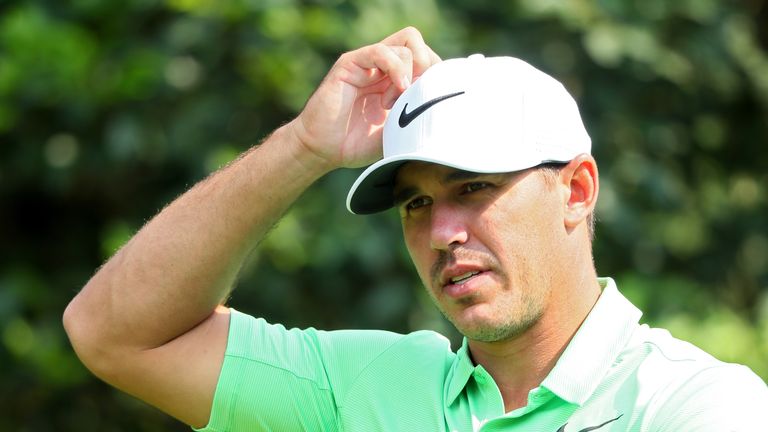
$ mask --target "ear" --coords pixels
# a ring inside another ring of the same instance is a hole
[[[587,220],[594,210],[598,196],[599,186],[598,171],[596,162],[592,156],[588,154],[581,154],[568,163],[561,171],[561,184],[567,188],[564,216],[564,222],[566,229],[571,230]]]

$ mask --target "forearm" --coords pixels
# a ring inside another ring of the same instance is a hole
[[[223,300],[234,283],[237,273],[248,254],[279,217],[312,182],[330,169],[311,153],[305,151],[287,125],[278,130],[260,146],[244,154],[240,159],[196,185],[164,209],[144,227],[98,271],[68,307],[65,320],[68,332],[85,326],[84,335],[101,341],[119,341],[121,346],[142,349],[157,347],[184,333],[205,319]]]

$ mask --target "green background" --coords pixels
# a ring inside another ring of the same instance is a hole
[[[499,1],[267,0],[94,0],[5,2],[0,0],[0,385],[0,431],[184,431],[187,427],[94,379],[75,358],[61,326],[62,310],[95,269],[166,203],[296,114],[340,52],[377,41],[405,25],[415,25],[442,58],[478,53],[520,56],[563,81],[579,102],[602,174],[595,251],[598,274],[615,276],[621,289],[646,312],[644,319],[698,345],[722,359],[745,363],[768,379],[768,71],[768,6],[764,0],[729,2],[710,0]],[[336,171],[312,187],[250,258],[230,303],[238,309],[292,326],[339,328],[436,329],[458,340],[424,295],[402,245],[398,217],[392,212],[370,217],[351,216],[344,209],[344,197],[357,172]]]

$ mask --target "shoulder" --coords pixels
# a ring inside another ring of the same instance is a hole
[[[676,338],[665,329],[651,328],[643,324],[638,329],[622,356],[629,358],[635,357],[640,376],[649,382],[654,383],[654,387],[663,388],[667,386],[681,386],[702,381],[706,379],[712,384],[714,379],[726,383],[731,381],[736,377],[748,378],[765,387],[763,381],[747,367],[742,365],[721,361],[693,344]]]
[[[762,380],[747,367],[738,364],[720,363],[695,371],[658,392],[649,408],[654,414],[650,420],[654,431],[673,431],[677,432],[692,431],[724,431],[745,432],[765,429],[765,414],[768,409],[768,388]]]
[[[252,356],[262,352],[261,348],[279,349],[286,345],[310,345],[324,352],[358,350],[365,348],[365,352],[376,355],[391,349],[398,352],[411,351],[415,355],[431,355],[438,351],[443,353],[451,348],[448,339],[433,331],[424,330],[403,334],[382,330],[337,330],[329,331],[312,328],[287,328],[281,324],[272,324],[261,318],[256,318],[232,309],[227,351],[228,355]]]
[[[728,430],[756,430],[758,420],[768,408],[768,388],[761,378],[745,366],[721,361],[692,344],[675,338],[666,330],[641,326],[634,340],[633,351],[642,358],[635,376],[641,389],[647,394],[646,419],[655,426],[650,430],[667,431],[701,430],[705,431]]]
[[[425,370],[439,371],[442,376],[455,355],[452,351],[449,342],[444,336],[432,331],[418,331],[406,334],[401,334],[383,331],[340,330],[342,331],[320,332],[319,337],[325,359],[329,364],[337,365],[338,369],[345,371],[344,376],[348,380],[358,382],[362,380],[399,380],[414,374],[425,375]],[[347,386],[352,386],[353,382],[347,382]]]
[[[297,354],[313,352],[317,359],[333,361],[354,356],[356,363],[367,363],[374,357],[396,345],[407,346],[407,342],[415,338],[414,336],[379,330],[319,330],[312,327],[306,328],[290,328],[278,323],[271,323],[262,318],[257,318],[232,309],[227,348],[227,356],[240,357],[262,361],[296,360]],[[290,358],[282,358],[281,352]],[[279,358],[271,360],[264,357]]]
[[[373,357],[352,376],[348,373],[338,374],[333,381],[342,430],[415,430],[441,430],[444,425],[443,400],[444,385],[448,372],[455,357],[446,338],[432,331],[418,331],[400,337],[384,349],[377,348]],[[397,414],[387,416],[381,413]]]
[[[703,368],[724,363],[698,347],[686,341],[675,338],[667,329],[653,328],[642,324],[635,333],[630,343],[629,348],[644,355],[644,363],[656,366],[666,365],[665,369],[673,369],[679,368],[692,371],[699,368]]]
[[[434,366],[441,362],[450,362],[453,357],[449,341],[443,336],[433,331],[420,331],[404,334],[381,330],[340,330],[328,331],[311,328],[302,329],[294,328],[289,329],[280,324],[271,324],[261,318],[256,318],[233,310],[227,352],[227,357],[240,357],[284,368],[288,367],[302,375],[302,371],[316,371],[321,369],[331,382],[344,389],[365,372],[388,370],[402,370],[416,367],[421,364]]]

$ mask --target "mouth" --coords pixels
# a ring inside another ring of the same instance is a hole
[[[471,270],[465,270],[453,273],[455,276],[447,275],[442,279],[442,293],[457,300],[463,298],[473,296],[482,285],[486,282],[484,277],[488,272],[481,269],[475,269]]]
[[[440,286],[445,287],[451,285],[462,285],[467,283],[478,276],[486,273],[489,269],[476,265],[458,265],[444,270],[438,281]]]
[[[452,284],[461,285],[465,283],[469,280],[474,276],[480,273],[480,271],[470,271],[465,273],[458,276],[452,277],[449,280],[447,284]]]

